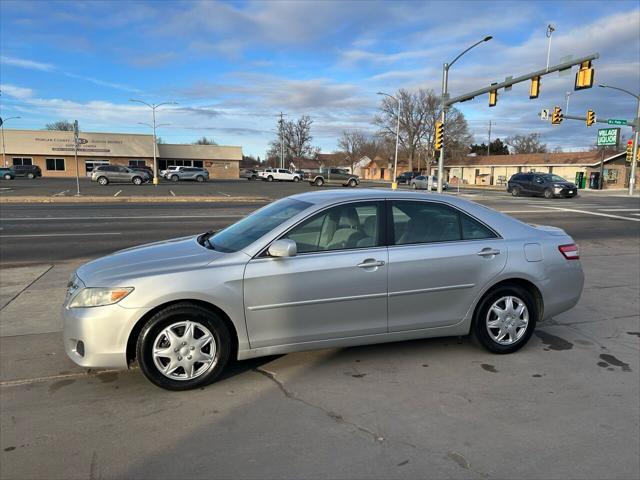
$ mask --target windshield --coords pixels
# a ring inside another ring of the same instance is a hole
[[[542,176],[546,179],[544,180],[555,182],[567,182],[567,180],[557,175],[551,174],[547,174]]]
[[[267,206],[255,212],[212,236],[208,241],[214,249],[224,252],[235,252],[244,248],[283,223],[309,207],[310,203],[292,199],[282,199]]]

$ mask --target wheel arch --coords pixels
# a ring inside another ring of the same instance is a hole
[[[538,311],[538,321],[544,318],[544,302],[542,294],[538,286],[530,280],[520,277],[511,277],[502,279],[492,284],[482,292],[479,296],[473,307],[473,312],[470,325],[476,320],[478,310],[483,298],[498,288],[508,286],[516,286],[525,289],[534,297]]]
[[[126,352],[126,361],[128,366],[136,359],[136,348],[137,340],[144,326],[150,318],[160,311],[172,305],[180,303],[190,303],[204,308],[219,316],[223,321],[229,330],[231,337],[231,346],[230,359],[237,359],[238,345],[239,340],[237,330],[230,317],[220,308],[212,303],[197,299],[185,298],[186,299],[173,300],[159,305],[146,312],[136,323],[130,333],[127,341]]]

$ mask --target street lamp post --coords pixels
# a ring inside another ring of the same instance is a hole
[[[640,122],[640,95],[637,95],[627,90],[621,88],[603,84],[600,84],[599,87],[604,88],[608,88],[620,91],[632,96],[637,100],[637,105],[635,122],[633,127],[634,131],[634,135],[633,152],[630,178],[629,185],[629,195],[633,195],[635,186],[636,165],[638,161],[639,138]]]
[[[397,166],[398,156],[399,134],[400,118],[402,106],[401,98],[399,99],[392,95],[382,92],[377,92],[378,95],[383,95],[391,98],[397,102],[398,106],[397,120],[396,137],[394,167],[392,183],[392,188],[393,190],[397,189]]]
[[[147,106],[147,107],[151,108],[153,121],[152,127],[153,131],[153,173],[154,177],[153,180],[153,184],[157,186],[158,185],[157,164],[157,149],[156,126],[156,117],[155,113],[157,108],[163,105],[177,105],[177,102],[172,101],[156,104],[152,104],[136,99],[130,99],[131,102],[135,102],[140,103]]]
[[[4,127],[4,123],[9,120],[14,119],[19,119],[22,117],[16,116],[12,117],[9,117],[4,119],[0,118],[0,128],[2,139],[2,148],[3,162],[3,166],[7,167],[6,154],[5,148]]]
[[[486,36],[485,38],[477,42],[469,47],[457,56],[452,62],[443,64],[442,88],[441,107],[441,121],[446,130],[446,102],[448,95],[448,73],[451,66],[461,57],[470,50],[484,42],[491,40],[493,36]],[[437,189],[438,193],[442,193],[443,178],[444,172],[443,173],[444,155],[444,139],[440,154],[438,164],[438,178]]]

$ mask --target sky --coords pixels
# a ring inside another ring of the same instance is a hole
[[[82,131],[100,132],[149,133],[151,110],[129,99],[139,99],[148,103],[177,102],[157,109],[158,132],[166,143],[189,143],[204,135],[223,145],[241,145],[245,154],[263,157],[275,134],[279,112],[284,112],[289,120],[307,114],[313,118],[313,142],[324,152],[334,152],[341,131],[356,129],[373,134],[376,130],[372,121],[381,103],[377,91],[428,88],[440,93],[443,64],[486,35],[495,37],[467,53],[450,70],[449,92],[454,96],[546,67],[548,23],[555,26],[551,46],[551,64],[597,52],[601,58],[594,62],[596,83],[604,83],[640,93],[640,10],[638,1],[348,1],[317,0],[313,1],[49,1],[1,0],[0,5],[0,117],[22,117],[6,121],[5,128],[42,129],[46,123],[61,119],[78,120]],[[637,104],[631,96],[609,89],[595,88],[573,92],[575,70],[569,75],[551,74],[543,78],[540,97],[529,101],[527,82],[499,94],[497,107],[489,108],[486,95],[457,106],[465,115],[475,142],[487,142],[488,126],[492,121],[492,138],[536,132],[549,147],[569,151],[585,149],[595,143],[596,127],[587,128],[582,122],[566,120],[558,127],[537,118],[541,108],[566,107],[566,92],[570,92],[569,114],[584,115],[590,107],[601,118],[634,119]]]

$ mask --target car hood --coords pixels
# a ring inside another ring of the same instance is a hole
[[[200,245],[197,240],[197,236],[190,236],[147,244],[118,251],[110,255],[92,261],[80,267],[75,273],[86,286],[128,286],[132,279],[194,268],[203,267],[226,254],[208,249]]]

